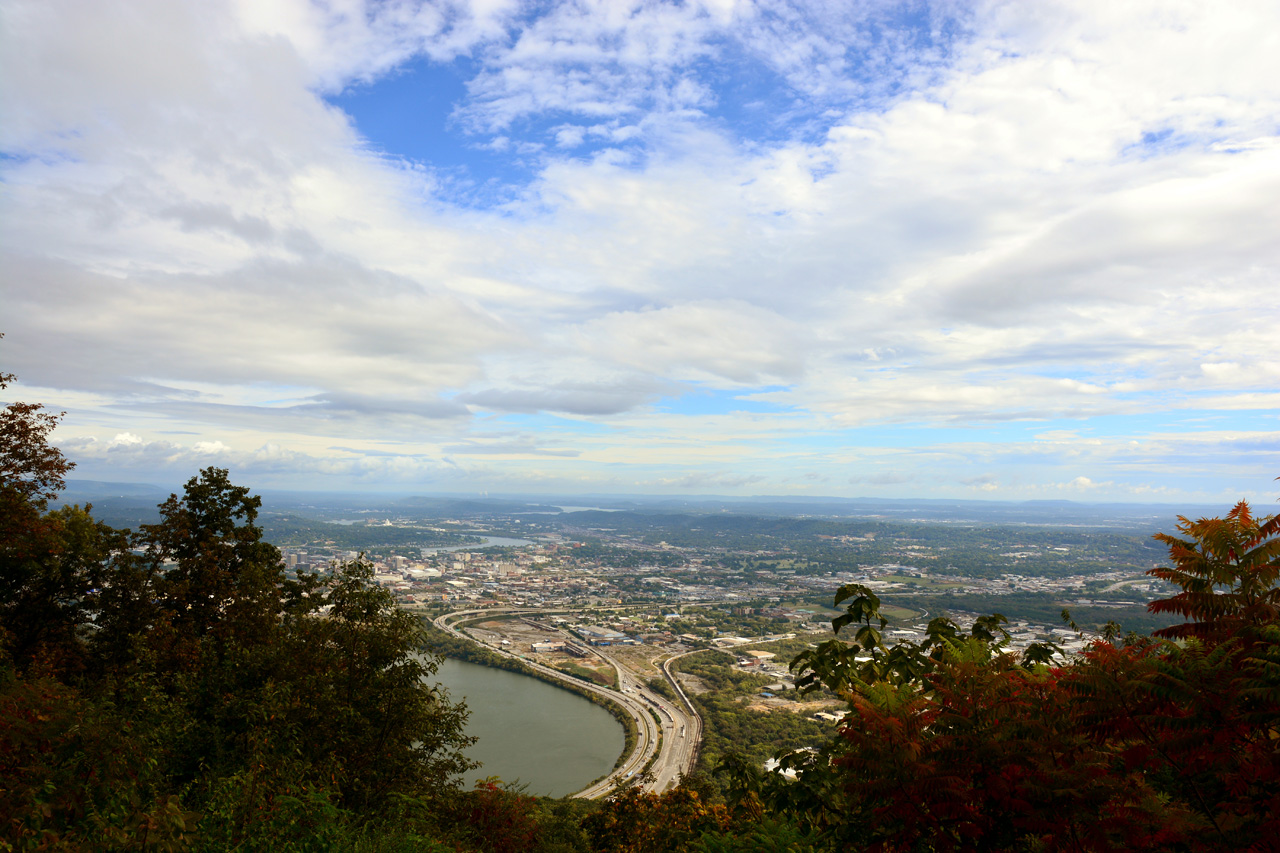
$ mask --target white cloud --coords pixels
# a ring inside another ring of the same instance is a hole
[[[514,0],[445,0],[441,2],[415,2],[408,0],[374,3],[357,0],[233,0],[234,14],[248,35],[286,43],[306,64],[318,86],[335,90],[353,81],[369,81],[419,53],[438,61],[447,61],[471,52],[487,43],[505,38],[507,26],[520,7]]]
[[[223,454],[230,449],[220,441],[206,441],[202,442],[196,442],[192,447],[192,451],[196,454],[200,455],[219,456]]]
[[[1017,452],[1087,456],[1091,495],[1171,487],[1152,472],[1192,451],[1216,460],[1186,482],[1233,481],[1244,468],[1239,440],[1144,438],[1136,451],[1079,425],[1143,415],[1172,421],[1213,409],[1241,436],[1267,432],[1255,420],[1278,412],[1274,283],[1280,264],[1280,150],[1273,117],[1280,113],[1280,21],[1269,3],[871,4],[396,2],[77,3],[7,2],[0,50],[3,256],[4,364],[103,436],[119,432],[156,440],[155,459],[265,458],[342,478],[367,470],[325,448],[405,438],[422,454],[514,458],[509,477],[613,483],[595,464],[637,468],[629,482],[714,485],[723,468],[690,468],[690,456],[767,469],[766,485],[815,469],[821,443],[882,424],[936,430],[935,449],[965,443],[953,432],[1035,421],[1043,438]],[[348,118],[317,95],[391,74],[408,61],[455,61],[472,76],[454,114],[453,138],[535,166],[536,176],[492,209],[454,205],[444,171],[372,152]],[[1078,482],[1050,463],[1023,478],[998,440],[959,456],[944,480],[999,496]],[[732,389],[747,403],[777,403],[789,412],[715,420],[652,406],[693,390]],[[492,420],[558,413],[581,446],[489,437]],[[156,438],[164,428],[200,434],[182,449]],[[890,471],[840,474],[887,490]],[[129,441],[102,439],[91,453],[131,453]],[[1136,484],[1115,473],[1125,464],[1153,482]]]
[[[1096,483],[1089,478],[1084,476],[1079,476],[1066,483],[1061,485],[1061,488],[1078,491],[1087,491],[1099,488],[1114,485],[1110,482],[1104,483]]]
[[[459,113],[470,126],[488,131],[504,130],[521,119],[548,113],[570,113],[593,122],[602,119],[634,121],[640,112],[676,113],[708,106],[712,96],[704,84],[687,75],[690,64],[712,54],[713,23],[698,3],[680,4],[628,2],[578,2],[558,4],[523,27],[511,42],[491,46],[484,69],[469,85],[471,100]]]
[[[692,301],[666,308],[611,313],[589,323],[579,330],[585,350],[638,369],[679,380],[705,382],[722,387],[751,386],[787,382],[798,377],[803,367],[798,353],[792,349],[803,330],[787,319],[775,313],[738,300]]]

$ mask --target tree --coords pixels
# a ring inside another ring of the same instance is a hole
[[[14,494],[19,500],[30,503],[42,510],[65,486],[65,476],[74,466],[59,450],[48,443],[48,437],[66,413],[52,414],[39,404],[12,402],[0,411],[0,489]],[[0,373],[0,391],[17,379],[13,374]]]
[[[59,417],[30,404],[11,403],[0,415],[0,722],[0,846],[179,849],[195,839],[213,849],[272,849],[336,836],[333,822],[376,815],[396,801],[436,802],[470,764],[462,755],[466,709],[427,682],[440,659],[421,653],[422,625],[373,582],[371,567],[357,561],[328,576],[286,574],[277,549],[263,539],[255,518],[262,502],[216,467],[203,470],[160,507],[161,521],[136,535],[95,522],[87,507],[47,508],[71,466],[47,440]]]
[[[23,681],[0,669],[0,850],[186,850],[198,816],[183,809],[177,795],[156,793],[163,781],[153,752],[161,745],[136,731],[134,723],[111,708],[91,702],[73,688],[46,677]]]
[[[634,787],[616,789],[598,810],[584,819],[583,826],[592,844],[592,849],[604,853],[678,853],[691,850],[693,845],[703,834],[721,832],[730,827],[730,815],[725,805],[705,802],[696,790],[685,786],[679,786],[663,793],[642,793]]]
[[[807,688],[825,685],[845,697],[850,709],[836,739],[817,760],[793,756],[783,762],[801,772],[795,783],[737,773],[736,799],[756,798],[773,813],[822,830],[826,838],[872,850],[1270,850],[1280,829],[1280,620],[1277,616],[1280,528],[1275,518],[1256,519],[1243,502],[1221,519],[1179,520],[1180,537],[1156,536],[1169,547],[1172,566],[1148,572],[1182,587],[1178,596],[1151,604],[1152,611],[1180,613],[1190,621],[1162,632],[1175,639],[1095,641],[1079,659],[1065,663],[1046,648],[1017,660],[1007,652],[999,615],[980,619],[966,636],[945,620],[931,623],[925,642],[885,648],[879,634],[879,602],[868,589],[845,587],[837,598],[850,604],[834,626],[859,625],[851,645],[837,638],[799,657],[794,664]]]
[[[475,740],[463,734],[467,713],[464,705],[453,703],[443,688],[429,683],[442,659],[424,650],[424,629],[421,619],[396,607],[392,594],[372,581],[373,566],[360,560],[342,564],[315,605],[325,611],[323,617],[300,612],[285,619],[288,682],[282,717],[302,735],[296,749],[322,772],[338,780],[343,802],[357,808],[374,806],[393,793],[438,795],[450,787],[453,779],[474,765],[461,752]]]
[[[21,672],[34,667],[40,672],[50,674],[79,672],[87,665],[85,634],[99,614],[96,600],[112,565],[128,559],[128,535],[92,519],[88,507],[66,506],[42,515],[35,514],[19,539],[21,544],[0,554],[0,628],[13,660]]]
[[[11,402],[0,411],[0,647],[5,646],[21,671],[38,662],[45,669],[79,665],[73,636],[85,620],[84,601],[95,580],[93,568],[103,555],[105,529],[95,525],[85,511],[73,508],[47,514],[47,505],[65,486],[65,475],[73,466],[47,439],[63,415],[50,413],[38,404]],[[0,372],[0,390],[16,378]]]
[[[146,547],[146,557],[155,570],[160,601],[169,618],[179,630],[195,635],[235,636],[238,642],[248,642],[255,636],[265,636],[285,606],[285,573],[278,549],[262,539],[262,529],[255,523],[261,500],[244,487],[231,485],[228,470],[210,467],[188,481],[181,500],[176,494],[160,505],[161,523],[143,526],[141,542]]]
[[[1223,639],[1244,629],[1280,621],[1280,587],[1276,584],[1280,569],[1280,516],[1255,519],[1247,502],[1241,501],[1223,518],[1192,521],[1180,515],[1177,530],[1190,539],[1183,539],[1161,533],[1154,537],[1168,546],[1172,567],[1158,567],[1147,573],[1178,586],[1183,590],[1172,598],[1151,603],[1151,612],[1179,614],[1189,622],[1157,631],[1156,636],[1179,638]]]
[[[172,751],[174,778],[193,781],[233,776],[248,767],[265,768],[274,784],[323,780],[345,808],[373,809],[393,794],[438,794],[471,764],[459,752],[471,741],[462,734],[466,711],[427,681],[439,659],[423,653],[421,620],[397,608],[391,594],[373,582],[372,566],[360,560],[342,565],[328,577],[305,574],[288,579],[276,548],[263,540],[255,519],[262,500],[230,482],[227,471],[209,467],[161,505],[161,522],[144,527],[140,540],[146,551],[136,567],[107,582],[108,589],[121,588],[114,613],[104,613],[99,642],[129,656],[124,684],[131,690],[147,678],[176,705],[171,721],[181,733]]]

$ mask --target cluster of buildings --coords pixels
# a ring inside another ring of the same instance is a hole
[[[494,605],[587,609],[648,602],[671,610],[651,624],[593,625],[587,616],[578,627],[583,646],[633,643],[740,646],[744,638],[683,620],[678,610],[691,604],[716,605],[732,615],[762,617],[797,632],[830,629],[829,619],[808,608],[767,603],[827,596],[844,584],[860,583],[879,591],[1002,595],[1023,592],[1051,594],[1073,604],[1133,606],[1134,596],[1152,592],[1152,584],[1128,570],[1057,577],[1030,576],[1008,572],[992,578],[970,578],[901,563],[864,566],[851,571],[799,572],[779,565],[746,567],[712,553],[680,548],[681,563],[612,565],[594,550],[556,534],[532,534],[520,547],[465,546],[447,549],[397,549],[392,553],[363,555],[375,567],[375,580],[408,606],[442,603],[459,607]],[[313,546],[282,549],[288,568],[323,570],[340,561],[358,558],[357,552]],[[1010,628],[1016,647],[1049,638],[1068,650],[1083,642],[1073,631],[1015,623]],[[893,639],[923,640],[924,625],[895,629]],[[778,558],[765,552],[743,552],[740,557]],[[745,666],[762,666],[763,659],[744,656]],[[664,543],[660,550],[669,557],[673,549]],[[1020,559],[1028,554],[1014,553],[1001,556]],[[868,541],[872,538],[842,537]]]

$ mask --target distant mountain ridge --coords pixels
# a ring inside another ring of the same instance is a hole
[[[309,492],[262,490],[264,512],[295,512],[323,516],[345,511],[400,513],[439,518],[518,517],[524,515],[574,515],[596,511],[621,511],[644,515],[702,515],[723,514],[763,517],[815,517],[996,525],[1145,526],[1172,523],[1179,512],[1191,517],[1212,516],[1215,509],[1166,504],[1092,503],[1063,499],[1008,501],[923,498],[918,499],[820,496],[627,495],[443,494],[420,494],[360,492]],[[96,515],[132,525],[155,521],[155,506],[179,488],[153,484],[69,479],[60,500],[65,503],[93,503]],[[567,514],[560,507],[573,507]]]

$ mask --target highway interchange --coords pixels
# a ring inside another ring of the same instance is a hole
[[[583,798],[605,797],[616,785],[637,785],[644,791],[661,792],[678,784],[681,775],[691,772],[696,760],[702,732],[702,721],[670,668],[670,663],[684,654],[667,659],[661,667],[667,681],[682,700],[677,704],[647,688],[645,679],[599,648],[592,648],[591,652],[615,668],[618,689],[611,689],[578,679],[535,662],[523,655],[484,643],[491,652],[521,660],[526,666],[548,677],[600,695],[625,709],[635,722],[638,735],[634,748],[610,774],[574,795]],[[535,616],[551,612],[543,610],[487,608],[452,612],[436,618],[433,622],[437,628],[472,642],[479,642],[476,638],[463,632],[458,624],[474,618],[513,615]],[[562,631],[568,640],[583,646],[582,640]]]

